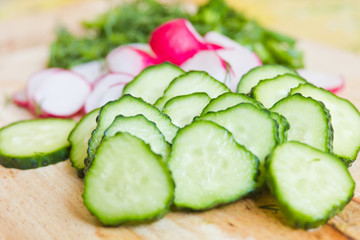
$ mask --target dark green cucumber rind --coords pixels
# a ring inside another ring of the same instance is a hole
[[[299,76],[293,74],[287,73],[285,74],[276,76],[276,77],[269,79],[260,80],[259,83],[252,88],[249,94],[250,97],[259,102],[262,102],[262,104],[266,106],[269,108],[272,107],[273,104],[275,104],[275,102],[271,104],[271,106],[267,106],[269,104],[265,104],[265,103],[261,101],[261,96],[258,95],[258,93],[259,89],[270,84],[271,85],[279,81],[286,80],[289,78],[293,81],[298,81],[298,84],[305,83],[307,83],[307,81]],[[278,91],[279,89],[275,89],[275,91]],[[284,88],[280,89],[281,90],[284,90]],[[289,93],[291,89],[290,87],[289,91]],[[286,88],[288,89],[287,85]]]
[[[273,119],[278,123],[278,129],[279,135],[278,133],[279,139],[279,144],[283,143],[287,141],[287,131],[288,131],[290,127],[289,123],[286,118],[282,115],[278,113],[270,111],[270,114]]]
[[[79,172],[80,175],[82,171],[85,167],[85,166],[84,162],[86,157],[82,159],[79,158],[75,153],[74,148],[76,148],[80,147],[78,142],[73,138],[75,138],[77,134],[81,134],[83,129],[88,127],[88,125],[84,125],[88,118],[90,118],[94,117],[94,114],[100,110],[98,109],[94,109],[81,118],[70,133],[68,137],[68,141],[69,141],[71,146],[70,151],[69,157],[72,167],[76,168]],[[87,144],[84,149],[83,149],[86,154],[87,148]],[[88,134],[91,135],[91,132]],[[90,130],[93,131],[94,129]]]
[[[230,107],[232,107],[240,103],[246,102],[251,103],[256,106],[262,108],[261,104],[250,97],[244,94],[231,92],[226,92],[211,100],[208,105],[204,108],[202,113],[200,114],[203,115],[209,112],[214,112],[215,107],[216,111],[225,110]],[[224,106],[220,110],[217,106],[223,102],[228,100],[229,99],[237,99],[229,105]],[[233,104],[235,101],[236,103],[237,104]]]
[[[35,168],[47,166],[53,164],[66,160],[69,156],[69,152],[70,150],[69,146],[67,146],[56,150],[50,153],[39,153],[33,156],[25,157],[14,156],[4,155],[4,154],[0,152],[0,164],[8,168],[14,168],[26,170],[27,169],[33,169]]]
[[[169,156],[171,149],[171,145],[167,142],[166,141],[164,135],[160,132],[155,123],[147,119],[144,115],[140,114],[134,116],[126,117],[122,115],[118,115],[114,120],[112,124],[105,130],[104,134],[103,139],[106,138],[114,136],[117,132],[125,132],[135,136],[142,140],[149,145],[152,150],[152,145],[153,143],[147,141],[134,133],[130,131],[125,130],[121,128],[121,121],[140,121],[148,125],[143,125],[141,129],[148,128],[152,128],[152,129],[157,132],[153,134],[158,134],[158,135],[166,146],[166,150],[167,151],[162,154],[158,153],[160,152],[152,151],[155,153],[162,156],[162,159],[166,162]],[[113,131],[115,130],[116,132]]]
[[[224,110],[217,112],[210,112],[206,114],[199,117],[195,118],[196,121],[201,120],[205,120],[214,122],[219,125],[231,132],[231,130],[226,128],[226,127],[219,123],[214,120],[213,119],[224,114],[230,113],[238,108],[248,108],[249,110],[253,110],[260,111],[268,115],[269,119],[271,119],[273,124],[273,137],[274,143],[272,148],[269,152],[270,155],[270,153],[279,143],[281,139],[284,139],[284,136],[280,137],[279,127],[280,123],[275,119],[272,117],[272,113],[267,109],[263,108],[259,108],[255,106],[250,103],[241,103],[237,105],[236,105],[225,110]],[[266,174],[265,165],[266,158],[262,159],[260,159],[254,152],[253,154],[259,158],[259,175],[257,183],[257,188],[256,190],[258,191],[262,189],[265,183],[265,178]],[[245,143],[241,143],[237,142],[242,145],[247,146]],[[286,128],[286,126],[282,126],[282,127]],[[234,137],[234,138],[236,142],[236,138]]]
[[[300,94],[296,93],[297,94],[290,95],[287,97],[282,99],[275,104],[274,105],[270,110],[276,113],[276,108],[282,104],[287,102],[292,99],[297,98],[305,98],[303,99],[309,102],[312,102],[312,104],[319,106],[324,114],[322,115],[327,126],[326,128],[326,132],[324,133],[325,137],[325,144],[321,150],[327,152],[332,152],[333,148],[333,128],[331,122],[331,116],[328,110],[323,103],[316,100],[310,97],[305,97]]]
[[[198,108],[202,109],[204,108],[202,107],[207,105],[211,99],[206,93],[202,92],[197,92],[186,95],[182,95],[172,98],[164,105],[163,112],[164,114],[168,115],[174,124],[175,125],[179,127],[184,127],[175,123],[183,122],[186,115],[187,118],[191,113],[191,122],[187,121],[184,125],[190,124],[194,118],[201,115],[201,113],[197,112],[196,114],[194,110],[198,110]],[[175,115],[174,117],[171,109],[175,109],[174,108],[182,113],[182,115],[181,119],[174,119]],[[179,109],[181,108],[176,108],[179,103],[181,104],[182,102],[189,103],[185,108]]]
[[[170,130],[171,127],[171,132],[166,133],[162,131],[161,127],[157,125],[159,129],[166,138],[167,142],[171,142],[176,133],[178,129],[175,125],[172,124],[168,116],[164,114],[150,104],[146,102],[139,98],[136,98],[130,95],[124,95],[119,99],[114,101],[110,101],[101,108],[98,118],[98,124],[95,130],[93,131],[89,140],[88,156],[85,161],[85,166],[89,166],[95,154],[97,148],[101,140],[106,129],[111,123],[116,116],[119,115],[124,114],[122,111],[122,105],[124,101],[126,106],[126,101],[133,101],[145,106],[149,107],[149,109],[160,116],[162,118],[169,122],[168,126]],[[102,125],[102,116],[108,114],[115,115],[111,122],[104,127]],[[142,112],[135,113],[130,115],[145,114]],[[152,120],[147,117],[150,121]],[[115,114],[113,112],[114,110]],[[86,173],[86,167],[85,170]]]
[[[142,147],[151,154],[155,156],[158,163],[163,170],[167,178],[170,189],[169,195],[165,202],[165,208],[147,215],[139,217],[132,217],[119,219],[115,221],[105,222],[107,217],[103,218],[101,213],[97,212],[91,205],[88,201],[87,196],[87,188],[88,184],[87,179],[92,174],[93,168],[95,164],[90,166],[86,175],[84,179],[84,189],[83,198],[84,204],[90,212],[100,220],[104,225],[109,226],[117,226],[121,224],[136,224],[146,222],[150,222],[163,217],[170,211],[170,207],[173,201],[174,195],[174,188],[175,186],[171,176],[171,174],[165,162],[163,161],[161,156],[151,151],[150,146],[140,139],[136,138],[141,142],[142,142]],[[101,143],[105,142],[110,141],[114,138],[121,135],[128,135],[133,136],[127,133],[119,132],[114,136],[104,139]],[[98,150],[100,154],[101,151],[106,151],[106,148],[103,150],[100,144]],[[94,158],[94,162],[98,161],[97,158],[98,153]]]
[[[345,103],[349,106],[356,112],[360,119],[360,113],[357,109],[349,100],[339,97],[328,91],[322,88],[318,87],[315,86],[309,83],[304,83],[306,84],[301,84],[297,87],[292,89],[289,94],[290,95],[298,93],[302,94],[300,90],[304,87],[310,87],[318,90],[339,100]],[[360,150],[360,141],[356,149],[354,149],[352,153],[349,153],[346,157],[345,155],[341,155],[333,151],[333,153],[343,161],[347,166],[351,166],[352,162],[354,162],[357,157],[358,153]],[[336,136],[336,129],[333,129],[334,133],[334,139]],[[310,96],[316,100],[318,99],[314,96]],[[326,109],[326,103],[322,102],[325,106]],[[328,109],[330,114],[331,116],[331,110]],[[334,144],[332,147],[334,148]],[[334,116],[330,117],[333,118],[333,117]]]
[[[348,197],[345,201],[341,202],[336,205],[332,206],[324,217],[315,220],[310,217],[299,212],[295,210],[284,201],[281,197],[276,179],[271,170],[270,171],[272,159],[276,153],[274,150],[267,158],[266,165],[267,170],[268,168],[267,175],[267,185],[273,195],[276,199],[281,212],[283,213],[287,220],[290,225],[296,228],[309,229],[318,227],[324,224],[331,218],[341,211],[351,200],[353,196],[355,187],[355,183],[349,174],[351,181],[352,179],[353,186],[349,193]],[[307,145],[303,143],[297,142],[298,144],[305,145],[311,148],[315,151],[321,151],[317,149]],[[343,164],[339,164],[339,167],[343,167],[347,171],[347,167]],[[296,142],[295,140],[291,142]],[[334,156],[335,160],[337,158]],[[341,161],[340,159],[337,160]]]
[[[298,76],[298,73],[294,70],[290,68],[280,65],[272,64],[268,64],[266,65],[262,65],[254,68],[249,71],[245,74],[243,75],[238,84],[236,93],[242,93],[249,94],[252,88],[253,87],[261,80],[268,79],[287,73],[293,74]],[[257,74],[263,71],[269,71],[266,69],[271,69],[269,70],[276,69],[274,68],[279,69],[277,74],[273,74],[270,76],[264,78],[260,78],[256,77],[256,81],[252,80]],[[243,85],[248,81],[254,81],[253,85],[250,89],[244,89]]]
[[[174,96],[169,96],[169,92],[173,89],[179,89],[176,85],[182,84],[182,82],[191,80],[194,81],[194,79],[202,79],[205,75],[206,81],[211,82],[215,84],[219,87],[219,95],[225,92],[230,92],[231,90],[224,84],[212,77],[207,73],[202,71],[190,71],[184,74],[183,74],[172,80],[167,88],[164,92],[164,95],[155,102],[154,106],[162,110],[167,101],[171,98],[176,97]],[[218,97],[216,96],[212,96],[212,94],[204,89],[187,89],[189,90],[185,92],[181,92],[178,94],[176,96],[190,94],[196,92],[204,92],[208,94],[211,98]],[[202,81],[204,80],[199,80]]]
[[[149,78],[148,77],[149,74],[153,74],[153,72],[157,72],[162,70],[161,69],[165,67],[165,68],[175,70],[173,71],[178,71],[179,75],[186,73],[182,69],[175,65],[169,62],[164,62],[162,63],[157,65],[153,65],[146,68],[124,87],[124,88],[122,96],[123,95],[129,94],[134,96],[135,97],[143,98],[143,94],[139,94],[139,96],[136,95],[139,93],[134,93],[134,89],[136,90],[138,84],[144,85],[143,84],[145,83],[140,83],[144,80],[142,79],[148,80],[146,79],[153,80],[151,85],[156,85],[156,83],[157,79],[153,79]],[[143,99],[143,100],[152,104],[154,103],[154,100],[148,99]],[[159,97],[160,99],[161,95],[156,97],[155,102]],[[163,89],[161,93],[162,95],[164,90],[166,89]]]
[[[254,167],[252,172],[254,184],[253,184],[252,188],[249,188],[248,191],[239,193],[235,196],[229,199],[218,199],[211,202],[204,206],[197,208],[195,208],[186,204],[178,204],[174,202],[176,209],[190,209],[194,211],[203,211],[223,205],[232,203],[252,193],[256,190],[256,182],[259,175],[259,159],[242,145],[236,142],[231,132],[230,133],[227,129],[212,121],[204,120],[197,120],[190,124],[179,130],[173,141],[173,148],[176,147],[176,143],[177,139],[181,137],[182,134],[192,128],[196,125],[205,122],[209,124],[213,125],[213,127],[221,129],[228,134],[230,138],[232,138],[237,147],[247,152],[251,158],[254,164]],[[170,164],[173,154],[173,150],[170,154],[168,165]],[[175,184],[175,190],[176,188],[176,181]],[[170,168],[170,172],[172,173]]]

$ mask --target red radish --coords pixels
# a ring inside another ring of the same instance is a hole
[[[20,90],[14,93],[12,97],[13,102],[19,106],[27,108],[29,104],[28,98],[27,96],[26,89],[21,89],[23,90]]]
[[[338,92],[339,91],[344,88],[345,84],[345,81],[342,75],[332,74],[321,72],[320,72],[313,70],[305,69],[301,69],[296,71],[300,74],[300,76],[307,80],[309,82],[319,87],[321,87],[325,89],[334,93]]]
[[[94,109],[95,109],[102,106],[102,103],[100,103],[102,100],[107,94],[107,93],[112,86],[119,84],[125,85],[133,79],[133,76],[129,75],[130,74],[116,73],[112,73],[103,76],[96,80],[95,83],[93,91],[90,94],[87,99],[84,107],[84,111],[87,113]],[[121,95],[122,91],[121,91],[119,96]],[[110,100],[115,100],[116,98],[112,99]]]
[[[97,61],[92,61],[87,63],[81,64],[76,66],[71,69],[72,71],[77,73],[81,75],[87,79],[90,83],[93,83],[96,79],[105,74],[109,71],[108,70],[103,60],[95,60]]]
[[[110,72],[119,73],[125,73],[133,75],[137,75],[145,68],[151,65],[157,64],[159,62],[152,55],[152,53],[149,53],[143,50],[143,48],[136,45],[125,45],[117,48],[110,52],[106,58],[107,64]]]
[[[81,76],[68,70],[61,70],[49,75],[42,80],[40,85],[39,85],[34,89],[31,100],[31,107],[34,112],[38,107],[41,111],[40,116],[69,117],[80,111],[84,105],[85,101],[91,90],[90,83]]]
[[[207,32],[204,36],[205,41],[210,44],[213,44],[213,46],[218,46],[222,48],[231,48],[244,47],[240,45],[240,44],[224,35],[214,31],[209,31],[211,32]]]
[[[184,19],[175,19],[163,24],[153,31],[150,40],[150,45],[152,49],[161,61],[169,61],[177,65],[181,65],[185,61],[195,55],[198,51],[208,49],[208,46],[202,38],[196,31],[188,20]]]
[[[211,76],[220,81],[228,85],[231,81],[233,75],[231,67],[218,55],[216,51],[210,50],[205,50],[197,53],[191,58],[184,62],[181,66],[182,69],[186,71],[195,70],[204,71],[208,72]]]

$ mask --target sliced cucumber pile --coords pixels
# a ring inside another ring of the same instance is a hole
[[[294,70],[279,65],[266,65],[254,68],[244,75],[239,84],[238,93],[233,93],[224,85],[204,72],[191,71],[187,73],[168,63],[146,68],[124,89],[137,97],[127,94],[84,116],[76,126],[73,120],[46,119],[18,122],[0,129],[0,163],[7,167],[15,167],[24,169],[42,166],[64,160],[68,155],[70,141],[71,145],[70,159],[73,167],[85,173],[83,198],[86,206],[105,226],[148,221],[164,216],[173,203],[175,207],[202,210],[229,203],[258,192],[267,185],[277,200],[281,210],[294,227],[305,228],[318,227],[341,210],[351,199],[355,185],[346,167],[357,158],[360,147],[360,113],[350,102],[322,89],[315,87],[299,77]]]
[[[300,228],[315,228],[319,226],[343,209],[346,204],[351,200],[354,191],[355,183],[343,162],[333,155],[316,149],[302,143],[290,141],[277,147],[268,158],[268,186],[278,201],[281,210],[293,226]]]
[[[0,164],[6,167],[10,168],[27,169],[36,168],[59,162],[65,160],[69,157],[69,150],[70,144],[67,139],[70,132],[77,122],[69,119],[60,119],[50,118],[48,119],[24,120],[11,124],[0,129]]]

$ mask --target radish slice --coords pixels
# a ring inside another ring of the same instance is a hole
[[[181,68],[186,71],[194,70],[205,71],[213,77],[221,82],[225,83],[226,85],[230,84],[233,74],[230,66],[218,55],[216,51],[210,50],[205,50],[197,53],[191,58],[189,59],[181,65]]]
[[[17,105],[23,107],[27,108],[29,104],[27,95],[26,90],[27,89],[24,89],[20,90],[14,93],[12,97],[13,102]]]
[[[107,93],[112,86],[119,84],[125,85],[133,79],[133,76],[129,75],[130,74],[116,73],[112,73],[103,76],[97,80],[96,80],[93,91],[91,93],[88,97],[85,104],[84,109],[85,112],[87,113],[97,108],[102,106],[105,100],[103,100],[107,94]],[[108,98],[110,100],[114,100],[117,98],[116,97],[112,99]],[[122,93],[122,91],[121,90],[119,97]]]
[[[134,44],[130,45],[121,46],[117,48],[110,52],[106,58],[107,64],[110,72],[119,73],[125,73],[133,75],[137,75],[145,68],[151,65],[157,64],[159,62],[152,55],[152,53],[149,53],[143,50],[143,46],[141,47],[138,46]]]
[[[213,45],[214,46],[219,46],[223,48],[235,48],[239,47],[242,48],[243,46],[238,43],[230,38],[224,35],[214,31],[209,31],[211,32],[207,32],[204,36],[205,41],[208,43]]]
[[[32,106],[37,106],[40,108],[42,116],[67,117],[71,116],[75,114],[81,110],[85,102],[85,101],[91,90],[90,84],[81,76],[70,71],[65,70],[61,70],[53,73],[48,76],[41,81],[41,85],[38,86],[34,91],[32,98],[33,103]]]
[[[41,86],[43,81],[48,77],[54,73],[61,71],[63,71],[63,69],[57,68],[47,68],[49,69],[44,69],[30,76],[30,77],[28,80],[26,88],[26,92],[28,99],[32,99],[35,91]]]
[[[169,61],[177,65],[181,65],[185,61],[195,55],[198,51],[208,49],[208,46],[200,35],[196,31],[188,20],[184,19],[175,19],[163,24],[153,31],[150,40],[150,45],[152,49],[161,61]]]
[[[317,86],[325,89],[334,93],[338,92],[339,91],[344,88],[345,84],[345,81],[343,77],[344,76],[332,74],[306,69],[301,69],[296,71],[300,74],[300,76],[307,80],[309,82]]]
[[[256,54],[244,47],[236,47],[238,48],[228,49],[221,49],[216,51],[222,59],[224,59],[230,66],[234,74],[234,76],[231,83],[229,87],[232,91],[236,91],[237,86],[239,81],[243,75],[253,68],[262,65],[262,64]]]
[[[126,84],[125,82],[121,82],[110,86],[99,101],[98,104],[99,107],[105,105],[107,102],[115,100],[121,97],[123,89]]]
[[[107,73],[108,71],[104,61],[102,60],[96,60],[98,61],[93,61],[75,66],[71,70],[81,75],[91,83],[92,83],[101,76]]]

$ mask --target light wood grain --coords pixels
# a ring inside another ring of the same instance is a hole
[[[276,203],[268,191],[254,197],[240,200],[235,203],[208,211],[195,213],[185,212],[171,212],[162,219],[152,223],[135,226],[123,226],[111,228],[103,227],[88,211],[84,206],[82,200],[83,185],[68,160],[48,167],[25,171],[0,167],[0,239],[156,239],[244,239],[248,240],[259,239],[360,239],[360,161],[357,162],[349,169],[357,183],[354,200],[339,214],[322,227],[314,231],[295,230],[287,226],[282,214],[261,207]],[[105,7],[99,1],[74,6],[70,9],[65,8],[35,16],[27,16],[20,20],[14,20],[0,24],[0,33],[8,32],[7,36],[0,34],[0,106],[0,127],[11,122],[32,117],[28,112],[10,103],[6,100],[13,92],[23,87],[29,75],[45,66],[48,53],[48,45],[52,38],[53,27],[56,23],[55,19],[67,19],[73,21],[96,14]],[[306,64],[309,68],[343,74],[346,80],[346,88],[338,94],[352,101],[356,107],[360,109],[360,56],[338,50],[308,41],[302,40],[300,44],[306,55]],[[16,43],[11,47],[2,47],[12,42]],[[34,26],[40,29],[34,30]]]

